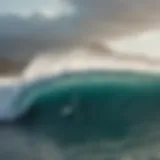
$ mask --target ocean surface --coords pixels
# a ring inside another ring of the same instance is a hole
[[[160,75],[140,72],[104,70],[98,69],[87,70],[64,72],[58,75],[56,74],[36,78],[26,81],[22,79],[11,83],[1,85],[0,90],[0,159],[3,160],[89,160],[160,160],[160,154]]]

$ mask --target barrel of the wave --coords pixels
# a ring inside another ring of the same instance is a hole
[[[43,133],[54,138],[60,145],[89,142],[94,142],[105,139],[108,140],[121,140],[127,137],[129,134],[134,133],[134,129],[138,125],[160,120],[160,76],[154,75],[143,74],[123,72],[104,72],[96,71],[94,72],[88,72],[72,73],[46,79],[39,81],[25,90],[20,98],[20,102],[22,109],[26,105],[27,111],[18,118],[17,123],[32,130],[37,131],[39,133]]]

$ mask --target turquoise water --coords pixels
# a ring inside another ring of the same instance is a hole
[[[75,146],[83,146],[84,148],[89,145],[91,145],[84,150],[88,150],[85,155],[89,152],[89,148],[93,148],[93,142],[99,157],[95,160],[108,159],[108,150],[104,147],[100,147],[98,143],[102,142],[106,145],[110,146],[107,142],[113,142],[118,144],[123,141],[127,141],[127,145],[132,149],[134,145],[138,145],[139,139],[141,137],[146,137],[153,129],[155,124],[159,124],[160,118],[160,77],[151,75],[134,73],[120,72],[105,72],[97,71],[91,72],[72,73],[50,78],[50,79],[38,81],[28,88],[26,88],[17,101],[18,107],[28,110],[17,119],[15,123],[28,131],[37,135],[42,135],[52,140],[61,148],[65,148],[66,160],[70,154],[71,159],[76,159],[85,160],[83,152],[75,155],[73,151],[69,154],[66,150]],[[127,139],[133,138],[137,139],[130,144]],[[160,128],[156,126],[156,132]],[[122,146],[123,150],[126,146]],[[93,159],[93,158],[88,158],[88,160]],[[113,150],[113,156],[114,154],[114,148]]]
[[[89,135],[90,139],[93,134],[97,139],[99,134],[102,137],[108,136],[114,138],[120,138],[126,135],[130,127],[142,121],[150,118],[155,119],[154,114],[160,110],[160,88],[159,77],[126,73],[107,73],[103,72],[99,73],[82,73],[76,74],[76,73],[58,77],[45,83],[43,82],[39,83],[35,88],[33,87],[23,93],[26,97],[22,101],[23,105],[30,104],[28,113],[23,117],[21,121],[25,121],[25,123],[43,125],[45,126],[50,125],[58,130],[58,136],[63,135],[63,129],[65,130],[66,136],[64,137],[65,141],[72,142],[87,140]],[[61,114],[66,106],[72,106],[73,110],[71,114],[64,116]],[[83,134],[82,138],[79,134]],[[70,139],[67,139],[67,134]],[[71,139],[75,136],[75,139]],[[59,131],[62,131],[60,134]]]

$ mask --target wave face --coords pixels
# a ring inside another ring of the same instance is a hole
[[[153,157],[159,159],[159,145],[160,129],[159,125],[160,119],[160,76],[155,76],[151,75],[125,72],[119,72],[91,71],[89,72],[73,72],[64,74],[60,76],[50,77],[37,80],[24,87],[14,102],[14,109],[17,110],[17,117],[13,123],[16,132],[20,133],[24,138],[32,137],[32,141],[34,138],[39,149],[43,148],[43,154],[38,152],[38,154],[42,160],[51,159],[56,158],[58,160],[91,160],[111,160],[109,159],[118,160],[151,160]],[[36,149],[34,144],[30,155],[35,156]],[[46,144],[45,148],[43,145],[42,138]],[[39,139],[36,137],[44,137]],[[52,152],[56,150],[56,154]]]

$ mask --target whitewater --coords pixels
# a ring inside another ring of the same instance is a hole
[[[160,104],[159,98],[160,88],[159,77],[160,67],[158,59],[143,59],[122,55],[109,54],[107,55],[100,53],[93,53],[88,50],[77,50],[67,54],[43,54],[34,57],[21,74],[14,77],[1,77],[0,84],[0,120],[2,123],[0,134],[0,142],[3,142],[3,146],[0,150],[0,155],[5,159],[19,160],[23,158],[27,160],[31,159],[54,160],[112,160],[147,160],[160,159],[159,151],[160,143],[160,131],[159,124],[160,120],[159,116],[160,110],[159,106]],[[12,155],[6,154],[11,152]],[[6,143],[5,139],[8,139]]]

